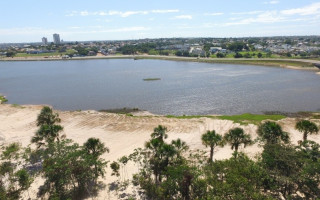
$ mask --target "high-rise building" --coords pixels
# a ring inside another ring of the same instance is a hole
[[[60,38],[59,34],[55,34],[57,33],[53,34],[53,40],[55,44],[60,44]]]
[[[43,45],[47,45],[48,41],[46,37],[43,37],[42,39],[42,43]]]

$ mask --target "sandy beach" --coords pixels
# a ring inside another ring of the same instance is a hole
[[[168,129],[168,141],[179,138],[186,142],[190,147],[191,151],[198,149],[207,150],[201,143],[201,135],[208,130],[214,130],[220,134],[224,134],[230,129],[236,127],[241,127],[254,138],[258,137],[256,136],[257,125],[250,124],[244,126],[231,121],[206,118],[183,119],[169,118],[162,116],[156,116],[152,115],[147,112],[136,114],[140,116],[133,117],[121,114],[103,113],[95,111],[54,111],[60,114],[61,124],[64,128],[63,134],[69,138],[81,144],[91,137],[100,138],[111,151],[103,156],[106,160],[114,161],[125,155],[129,155],[136,148],[143,147],[145,142],[149,139],[154,128],[159,125],[165,125]],[[7,104],[0,104],[0,145],[16,142],[20,142],[23,146],[27,146],[30,142],[31,138],[37,129],[36,124],[36,119],[41,110],[42,106],[38,105],[33,105],[15,106]],[[296,144],[302,138],[302,134],[295,130],[294,127],[297,119],[291,118],[286,118],[279,121],[285,131],[289,132],[291,137],[291,143]],[[229,158],[232,153],[229,145],[224,147],[215,149],[214,159],[222,159]],[[256,144],[241,150],[253,158],[262,149]],[[117,199],[116,193],[105,189],[99,193],[98,199]],[[34,198],[38,187],[43,180],[37,179],[33,185],[29,192]],[[118,179],[110,176],[111,172],[108,168],[107,175],[103,181],[106,185]],[[131,163],[127,168],[127,177],[129,178],[138,168]],[[307,138],[320,143],[320,135],[311,135]],[[130,186],[126,192],[132,192],[133,190]],[[319,126],[320,120],[314,120]]]

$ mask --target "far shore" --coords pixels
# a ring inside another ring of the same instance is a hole
[[[41,56],[37,57],[38,56],[22,57],[8,57],[0,58],[0,61],[60,61],[83,60],[106,59],[136,59],[134,60],[143,59],[158,59],[162,60],[183,61],[199,62],[212,63],[236,64],[251,65],[272,66],[292,69],[307,70],[317,71],[320,69],[315,66],[315,64],[320,65],[320,60],[302,59],[293,59],[271,58],[259,58],[261,59],[253,58],[209,58],[187,57],[168,56],[146,55],[112,55],[104,56],[98,55],[100,56],[90,56],[67,58],[67,59],[60,57],[45,57]]]

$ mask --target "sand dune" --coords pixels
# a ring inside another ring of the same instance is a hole
[[[168,118],[163,116],[144,116],[149,113],[143,113],[142,116],[133,117],[119,114],[105,113],[94,111],[57,111],[62,119],[61,125],[65,128],[63,132],[67,137],[81,144],[86,141],[89,137],[96,137],[101,139],[110,150],[111,152],[102,156],[107,160],[114,161],[124,155],[129,155],[135,148],[142,147],[149,138],[155,127],[162,124],[168,128],[168,141],[179,138],[186,142],[190,146],[190,150],[200,149],[205,150],[201,142],[201,135],[208,130],[214,130],[220,134],[224,134],[230,129],[236,127],[241,127],[255,139],[256,135],[257,126],[251,124],[244,126],[234,123],[232,121],[207,118],[183,119]],[[23,146],[27,146],[30,142],[31,138],[37,129],[36,124],[36,119],[41,110],[42,106],[26,105],[22,107],[4,104],[0,105],[0,144],[7,144],[13,142],[20,142]],[[287,132],[291,133],[291,137],[292,143],[296,144],[302,138],[302,134],[293,129],[297,119],[291,118],[286,118],[279,122]],[[214,158],[219,159],[229,158],[232,153],[229,145],[222,148],[216,148]],[[254,157],[261,149],[257,144],[240,150],[246,152],[250,157]],[[106,190],[100,193],[98,199],[115,199],[114,193],[110,193]],[[108,173],[103,181],[107,184],[117,179],[110,176],[110,171],[108,168]],[[138,169],[132,163],[131,166],[127,166],[128,177]],[[33,185],[31,194],[35,194],[37,190],[38,185],[41,184],[41,178]],[[320,143],[320,135],[307,137]],[[317,119],[318,126],[320,121]]]

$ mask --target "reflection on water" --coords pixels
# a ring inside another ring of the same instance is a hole
[[[218,64],[198,63],[155,60],[136,60],[121,59],[115,60],[56,61],[20,62],[0,62],[0,92],[5,94],[11,103],[24,104],[51,104],[57,109],[67,110],[88,109],[105,109],[129,107],[136,107],[160,114],[188,115],[201,114],[237,114],[246,112],[259,113],[266,111],[282,111],[286,112],[309,111],[317,111],[320,107],[320,77],[313,72],[270,67]],[[153,78],[160,77],[161,81],[143,81],[144,78]]]

